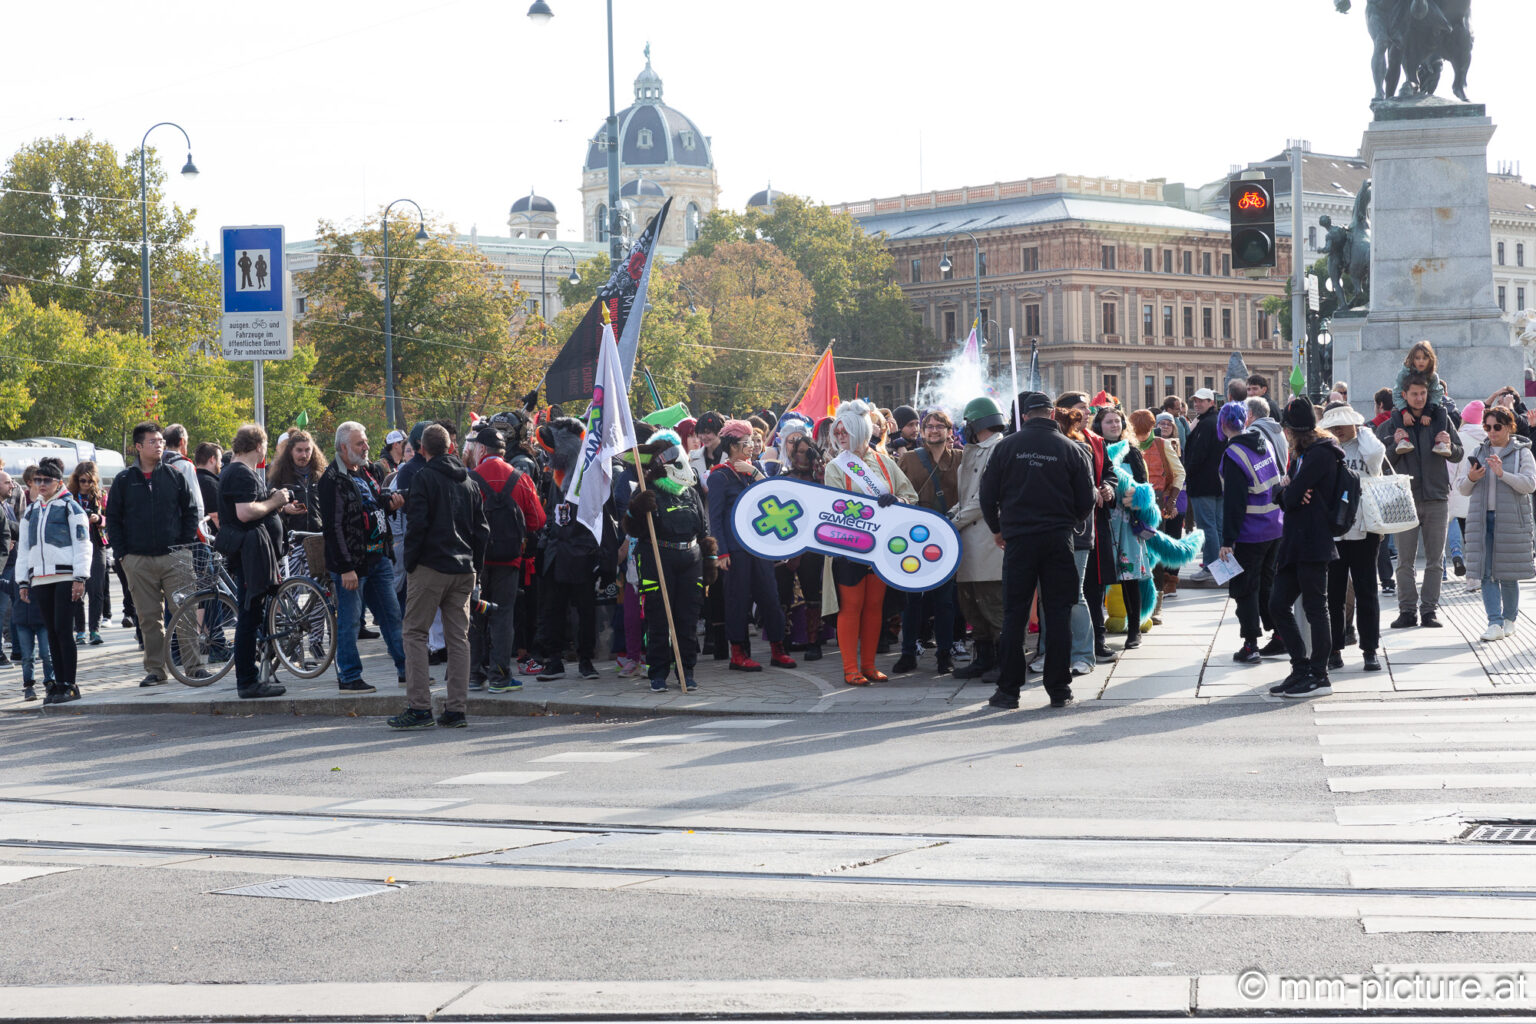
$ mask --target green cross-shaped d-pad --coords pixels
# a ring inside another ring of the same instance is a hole
[[[759,511],[763,514],[752,523],[759,536],[765,536],[772,531],[781,540],[787,540],[796,533],[794,522],[804,514],[798,502],[791,500],[781,506],[777,498],[769,496],[759,503]]]

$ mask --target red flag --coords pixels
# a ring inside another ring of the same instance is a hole
[[[824,417],[833,416],[840,401],[831,349],[829,347],[818,362],[806,392],[801,401],[792,411],[804,414],[817,423]]]

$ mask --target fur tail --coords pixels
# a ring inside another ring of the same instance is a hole
[[[1155,565],[1172,569],[1176,569],[1190,563],[1200,556],[1202,550],[1204,537],[1203,531],[1197,529],[1177,540],[1160,532],[1153,535],[1145,541],[1145,545]]]

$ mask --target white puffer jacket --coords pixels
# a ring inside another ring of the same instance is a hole
[[[1470,461],[1464,457],[1459,463],[1449,464],[1451,488],[1448,500],[1449,514],[1452,518],[1466,519],[1469,513],[1470,498],[1459,490],[1459,484],[1465,478],[1471,467]],[[1461,442],[1466,452],[1471,454],[1487,441],[1487,434],[1479,424],[1464,424],[1459,431]]]
[[[58,582],[85,581],[89,578],[92,559],[92,549],[88,531],[88,519],[83,509],[67,490],[61,489],[50,502],[40,498],[27,507],[21,521],[15,575],[17,586],[41,586]]]

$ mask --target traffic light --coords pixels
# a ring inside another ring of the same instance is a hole
[[[1269,178],[1234,180],[1229,184],[1229,199],[1232,265],[1235,269],[1274,268],[1277,263],[1277,251],[1274,206],[1274,180]]]

